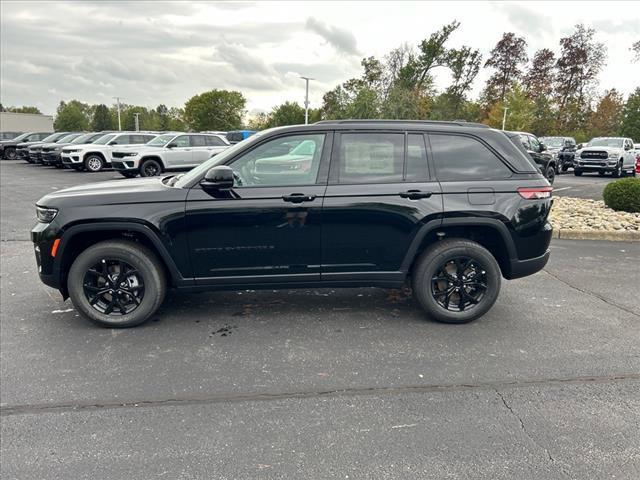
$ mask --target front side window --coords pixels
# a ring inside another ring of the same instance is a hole
[[[130,144],[130,136],[128,135],[120,135],[111,142],[112,145],[123,145]]]
[[[485,145],[475,138],[459,135],[450,135],[430,134],[430,140],[437,177],[441,181],[463,181],[472,179],[476,180],[506,178],[511,177],[511,170],[490,150]]]
[[[404,133],[350,133],[341,135],[340,146],[337,156],[337,165],[331,168],[338,168],[337,183],[349,184],[354,183],[391,183],[402,182],[403,178],[404,148]]]
[[[236,186],[244,187],[261,186],[311,185],[316,183],[326,134],[310,134],[281,137],[264,143],[237,159],[230,165],[234,172],[236,179]],[[305,148],[300,148],[303,144]]]

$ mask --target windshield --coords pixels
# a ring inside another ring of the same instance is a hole
[[[247,139],[230,147],[183,175],[179,179],[175,184],[176,187],[183,188],[193,181],[195,179],[201,176],[212,167],[223,163],[228,159],[236,154],[236,152],[259,140],[262,135],[270,130],[265,130],[255,134]]]
[[[161,135],[148,142],[146,145],[151,146],[163,147],[164,146],[177,135],[173,134],[164,134],[166,135]]]
[[[564,145],[564,138],[562,137],[541,137],[540,140],[541,141],[548,147],[555,148],[563,147]]]
[[[54,133],[46,137],[39,142],[46,143],[54,143],[57,139],[61,137],[62,134],[58,133]]]
[[[65,136],[64,136],[57,140],[55,143],[71,143],[72,141],[73,140],[80,136],[82,134],[70,134]]]
[[[94,133],[88,133],[90,134],[85,134],[78,136],[69,143],[75,144],[79,144],[90,143],[92,138],[92,137],[96,137]]]
[[[624,140],[620,138],[594,138],[589,142],[587,146],[592,147],[605,147],[622,148]]]
[[[115,138],[116,135],[114,134],[107,134],[94,141],[93,144],[104,145],[106,144],[114,138]]]
[[[12,139],[10,140],[14,142],[19,142],[26,138],[31,134],[29,133],[24,133]]]

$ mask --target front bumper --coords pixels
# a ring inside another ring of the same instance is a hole
[[[111,165],[114,170],[123,171],[134,171],[138,169],[137,162],[133,160],[121,159],[112,159]]]
[[[31,239],[34,245],[34,252],[36,259],[39,277],[43,283],[53,288],[60,289],[60,284],[59,267],[51,253],[56,236],[57,228],[54,224],[55,220],[51,224],[37,223],[31,231]]]
[[[45,165],[56,165],[61,163],[60,153],[58,152],[46,152],[42,154],[42,163]]]
[[[79,153],[63,153],[61,156],[61,161],[63,165],[78,165],[82,163],[82,161],[81,157]]]
[[[574,168],[586,172],[612,172],[616,170],[618,164],[618,160],[603,160],[597,161],[590,161],[586,162],[582,160],[577,160],[574,164]]]

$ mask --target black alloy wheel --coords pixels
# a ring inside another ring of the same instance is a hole
[[[142,165],[140,169],[140,173],[142,177],[151,177],[161,175],[162,169],[160,165],[157,161],[153,160],[146,160]]]
[[[86,271],[83,282],[83,290],[87,300],[94,309],[103,314],[117,316],[131,314],[140,304],[144,296],[145,290],[144,280],[139,271],[124,261],[111,259],[103,259],[98,263],[94,265]]]
[[[478,260],[463,256],[448,260],[438,268],[431,280],[431,293],[438,304],[446,310],[454,312],[461,312],[473,309],[481,302],[488,288],[488,282],[485,269]]]

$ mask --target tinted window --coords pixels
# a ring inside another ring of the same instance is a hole
[[[191,135],[190,138],[190,145],[193,147],[202,147],[206,146],[205,137],[200,135]]]
[[[536,137],[530,136],[528,136],[531,147],[531,150],[534,152],[540,152],[540,144]]]
[[[155,138],[156,138],[155,136],[151,135],[143,135],[143,143],[145,143],[149,142]]]
[[[424,136],[419,134],[408,134],[407,153],[406,180],[410,181],[417,180],[422,180],[428,178],[428,173],[426,151]]]
[[[235,173],[237,186],[267,186],[308,185],[315,184],[317,177],[325,138],[325,134],[313,134],[282,137],[264,143],[234,161],[231,166]],[[296,150],[296,147],[301,145],[305,147]]]
[[[529,142],[528,136],[524,135],[520,135],[518,136],[521,144],[524,148],[527,151],[531,150],[531,146]]]
[[[479,141],[471,137],[455,135],[439,135],[431,134],[430,139],[437,178],[442,181],[462,181],[468,179],[486,179],[505,178],[511,175],[510,171],[491,150]]]
[[[145,141],[147,141],[143,135],[131,135],[130,138],[130,143],[133,144],[142,144],[147,142]]]
[[[223,140],[218,137],[212,136],[207,136],[206,138],[205,136],[207,146],[225,146],[227,145]]]
[[[392,133],[357,133],[355,134],[342,134],[340,147],[337,157],[338,183],[387,183],[402,182],[404,157],[404,134]]]

